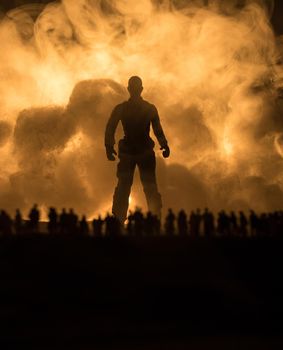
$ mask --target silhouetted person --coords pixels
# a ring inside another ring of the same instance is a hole
[[[259,219],[255,212],[252,209],[250,212],[249,218],[250,228],[250,232],[251,236],[256,236],[258,234],[259,224]]]
[[[277,236],[279,231],[280,223],[280,214],[277,210],[276,212],[270,213],[268,215],[268,235],[273,236]]]
[[[184,236],[187,235],[188,231],[187,218],[187,216],[184,210],[181,210],[178,215],[177,223],[178,225],[178,232],[180,236]]]
[[[276,235],[278,236],[282,236],[283,230],[283,212],[281,211],[279,212],[278,213],[277,229]]]
[[[133,214],[134,230],[134,235],[137,236],[142,236],[144,228],[144,217],[142,212],[138,207]]]
[[[174,235],[175,233],[175,222],[176,218],[174,213],[173,213],[172,209],[169,209],[167,215],[165,219],[165,234],[168,235]]]
[[[49,220],[48,225],[48,230],[49,234],[53,234],[57,233],[58,223],[58,217],[56,209],[52,207],[50,207],[48,215]]]
[[[229,222],[230,220],[229,230],[228,234],[231,235],[237,235],[238,231],[238,224],[237,217],[234,211],[233,210],[230,214],[230,218]]]
[[[120,233],[120,221],[114,216],[107,214],[106,218],[105,219],[105,235],[110,237],[114,237],[119,235]]]
[[[39,225],[40,213],[38,209],[37,204],[35,204],[31,210],[29,214],[29,224],[30,232],[33,233],[38,232],[39,230]]]
[[[196,214],[195,221],[196,219],[195,226],[195,232],[196,236],[200,236],[201,227],[202,215],[200,209],[198,209],[197,208],[195,216]]]
[[[81,219],[79,224],[80,234],[84,235],[88,235],[89,233],[89,228],[87,220],[85,215],[83,215],[82,219]]]
[[[223,209],[222,211],[220,211],[218,215],[217,230],[219,235],[224,236],[225,236],[229,235],[230,229],[230,219],[229,217]]]
[[[258,235],[261,236],[268,235],[269,231],[269,226],[268,217],[266,213],[262,213],[260,216],[259,220],[259,224]]]
[[[205,210],[203,214],[204,233],[204,234],[207,238],[208,237],[212,236],[214,233],[214,217],[213,213],[208,210],[208,208],[205,208]]]
[[[161,222],[160,218],[156,215],[154,215],[154,231],[156,236],[159,236],[160,235],[161,227]]]
[[[105,144],[107,157],[109,161],[114,161],[117,154],[114,148],[115,140],[115,132],[118,124],[121,120],[124,132],[124,138],[119,141],[118,153],[119,161],[117,171],[118,183],[114,194],[112,212],[123,224],[126,219],[128,207],[128,202],[134,175],[135,167],[138,166],[143,187],[146,197],[149,211],[160,217],[162,204],[160,195],[158,191],[155,172],[156,164],[154,149],[154,143],[149,134],[151,125],[163,152],[163,157],[166,158],[170,156],[170,150],[160,123],[158,112],[155,106],[144,100],[141,96],[143,88],[141,78],[134,76],[129,79],[128,88],[130,99],[116,106],[113,111],[107,124],[105,134]]]
[[[60,232],[62,234],[66,234],[68,230],[68,226],[67,228],[68,222],[68,215],[65,208],[63,208],[59,218],[59,222]]]
[[[98,218],[99,219],[94,219],[92,222],[93,231],[93,235],[96,237],[101,237],[102,235],[102,231],[104,222],[101,217],[100,215]]]
[[[127,221],[126,230],[128,236],[132,236],[134,232],[134,219],[133,214],[130,210],[127,220],[129,221]]]
[[[282,237],[283,233],[283,211],[280,211],[278,215],[278,222],[277,235],[281,237]]]
[[[1,209],[0,218],[0,233],[3,235],[11,235],[12,233],[12,220],[6,211],[2,210]]]
[[[69,234],[76,234],[78,229],[78,217],[75,213],[73,209],[71,208],[67,214],[67,230]]]
[[[19,209],[17,209],[16,212],[14,220],[14,226],[15,232],[18,236],[19,235],[23,233],[24,226],[23,228],[23,221],[21,213]]]
[[[154,236],[155,232],[155,216],[150,212],[148,212],[144,219],[144,229],[145,235],[150,236]]]
[[[197,224],[197,217],[195,212],[193,211],[191,211],[189,221],[189,234],[193,237],[197,236],[196,235],[196,234],[197,228],[196,230]]]
[[[247,231],[248,221],[245,215],[242,211],[240,211],[239,216],[239,228],[240,234],[244,236],[245,238],[247,235]]]

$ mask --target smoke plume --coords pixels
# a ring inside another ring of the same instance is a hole
[[[235,210],[253,208],[261,211],[281,209],[283,201],[283,136],[282,95],[283,77],[282,56],[283,38],[275,36],[269,21],[273,1],[253,0],[233,0],[229,1],[211,0],[145,0],[137,1],[115,0],[64,0],[46,5],[29,5],[20,7],[1,15],[0,30],[1,52],[0,67],[0,163],[2,171],[0,178],[0,206],[12,211],[18,207],[26,211],[32,204],[37,203],[43,208],[53,205],[59,207],[72,207],[91,216],[110,210],[115,181],[116,164],[106,161],[103,142],[104,127],[113,107],[127,98],[126,83],[131,75],[141,75],[144,85],[144,97],[157,106],[172,153],[171,159],[164,161],[157,146],[158,164],[157,169],[159,186],[163,197],[163,207],[188,210],[207,206],[216,211],[222,207]],[[146,207],[139,181],[135,181],[130,206]]]

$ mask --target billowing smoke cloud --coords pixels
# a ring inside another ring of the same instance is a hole
[[[0,119],[0,147],[2,147],[8,141],[10,134],[11,136],[12,131],[12,127],[8,122],[2,121]]]
[[[283,201],[283,127],[281,89],[283,84],[282,55],[282,38],[276,38],[269,23],[272,1],[254,0],[237,1],[203,0],[144,0],[140,1],[112,0],[65,0],[45,5],[31,5],[17,8],[3,16],[0,25],[1,56],[0,105],[0,145],[2,174],[0,178],[0,205],[11,210],[20,207],[25,210],[35,202],[42,206],[73,207],[90,215],[110,209],[115,180],[115,164],[106,161],[103,140],[105,124],[114,106],[127,98],[126,83],[130,75],[139,75],[143,78],[145,90],[144,97],[157,105],[172,151],[172,157],[165,162],[158,151],[158,176],[164,207],[191,209],[208,206],[216,210],[222,207],[264,210],[281,209]],[[146,206],[140,184],[136,180],[130,205]]]

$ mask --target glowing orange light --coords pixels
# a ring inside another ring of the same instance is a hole
[[[266,99],[259,93],[252,93],[250,87],[265,74],[271,75],[271,67],[278,67],[278,47],[263,5],[249,1],[242,10],[231,8],[231,16],[223,15],[220,9],[220,1],[215,1],[215,8],[204,6],[202,1],[183,1],[175,8],[176,1],[153,1],[149,0],[133,1],[120,0],[110,1],[103,7],[101,1],[63,0],[46,7],[39,16],[28,16],[27,31],[32,37],[25,41],[20,34],[22,28],[19,22],[6,15],[0,24],[1,55],[0,108],[1,118],[7,119],[14,127],[20,110],[53,105],[66,106],[73,89],[79,81],[108,78],[124,86],[131,75],[140,75],[143,79],[146,98],[158,107],[164,128],[172,150],[172,160],[168,160],[186,167],[190,171],[208,159],[214,159],[213,165],[223,162],[230,166],[234,159],[240,159],[239,153],[250,154],[252,147],[258,147],[250,133],[242,134],[262,118]],[[102,101],[111,109],[114,102],[110,91],[92,91],[90,87],[81,93],[85,99],[94,104],[91,108],[86,104],[77,113],[85,114],[84,123],[90,126],[97,117],[97,133],[103,135],[104,122],[108,117]],[[85,134],[78,132],[65,146],[63,151],[51,154],[59,164],[79,151],[86,155],[89,147],[103,147],[103,141],[98,138],[97,145],[89,144]],[[11,133],[11,144],[3,145],[0,150],[0,163],[4,180],[8,183],[11,176],[18,171],[27,171],[13,154],[13,137]],[[95,192],[88,189],[88,194],[102,211],[109,211],[111,207],[110,197],[97,200]],[[208,178],[214,167],[208,162],[196,172],[200,178]],[[78,179],[87,189],[96,180],[89,175],[95,172],[86,172]],[[89,165],[78,156],[74,161],[82,174]],[[275,139],[275,148],[279,154],[283,155],[282,136]],[[193,105],[198,112],[192,123],[187,123],[192,116],[187,111]],[[138,202],[131,196],[129,200],[130,208],[134,209]],[[19,193],[27,197],[26,189],[19,188]],[[254,154],[249,165],[253,167]],[[101,166],[98,160],[97,173]]]
[[[227,156],[231,156],[233,153],[234,148],[232,143],[226,138],[223,142],[223,148],[224,152]]]

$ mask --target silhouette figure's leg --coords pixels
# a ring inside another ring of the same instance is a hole
[[[133,180],[134,173],[135,167],[135,163],[134,159],[130,155],[126,155],[120,154],[120,162],[118,163],[117,170],[118,183],[114,193],[113,202],[112,212],[120,221],[122,224],[126,220],[129,202],[129,197]]]
[[[138,159],[138,164],[140,175],[141,180],[146,198],[149,211],[156,215],[160,218],[161,216],[161,211],[162,205],[161,196],[158,190],[155,171],[156,169],[156,161],[154,151],[147,152]]]

